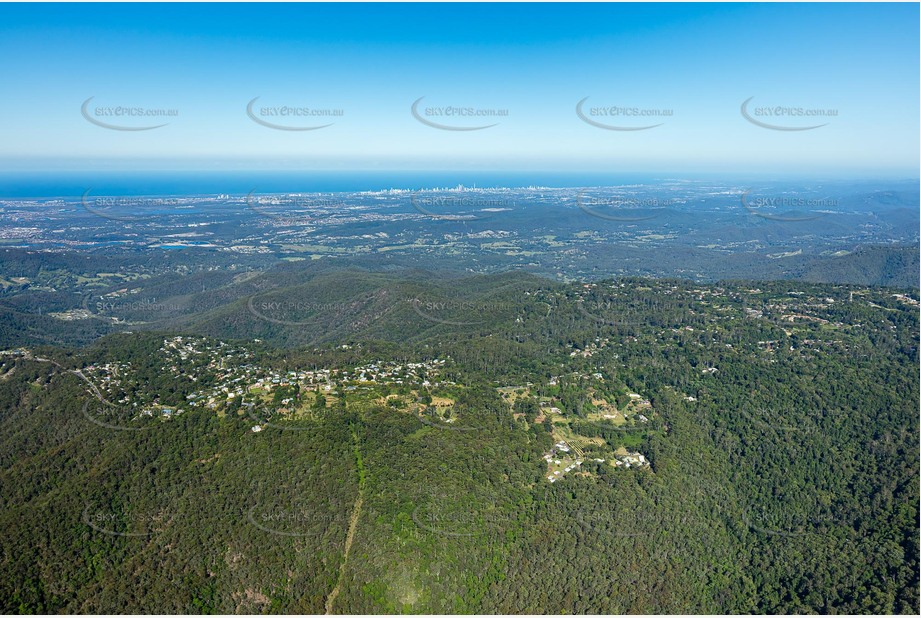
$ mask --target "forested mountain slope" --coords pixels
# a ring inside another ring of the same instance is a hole
[[[86,348],[11,348],[0,356],[0,598],[6,612],[156,612],[639,613],[918,613],[918,309],[916,292],[824,284],[743,282],[715,285],[640,279],[565,285],[517,274],[443,282],[348,272],[262,291],[267,304],[240,303],[220,319],[198,324],[213,336],[170,331],[111,335]]]

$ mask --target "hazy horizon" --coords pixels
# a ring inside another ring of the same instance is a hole
[[[641,173],[746,173],[885,176],[916,173],[919,165],[918,12],[917,4],[671,4],[665,12],[650,4],[537,4],[524,11],[514,5],[229,5],[219,12],[198,4],[133,5],[0,5],[0,52],[17,60],[0,66],[0,77],[18,89],[0,101],[5,137],[0,146],[0,165],[9,170],[124,169],[456,169],[594,171],[611,169]]]

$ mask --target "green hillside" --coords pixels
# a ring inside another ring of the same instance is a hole
[[[85,348],[7,349],[0,358],[0,598],[5,612],[373,613],[918,613],[918,296],[882,288],[784,282],[707,285],[678,281],[633,279],[563,285],[519,274],[436,281],[426,275],[341,272],[252,292],[279,305],[238,302],[197,322],[195,335],[174,331],[110,335]]]

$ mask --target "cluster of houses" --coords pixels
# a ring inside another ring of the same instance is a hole
[[[580,452],[573,455],[558,455],[558,453],[570,453],[573,449],[566,442],[561,440],[554,445],[543,457],[547,464],[549,472],[546,477],[550,483],[555,483],[568,473],[580,468],[584,461]],[[625,469],[650,467],[650,463],[644,455],[638,452],[628,452],[621,448],[610,463],[615,467]],[[572,457],[567,465],[562,468],[563,460],[556,457]],[[596,457],[592,460],[597,463],[605,463],[606,459]]]
[[[184,412],[181,408],[177,408],[161,406],[154,406],[154,407],[145,409],[141,413],[142,416],[153,417],[154,415],[158,415],[164,419],[170,419],[174,416],[178,416]]]
[[[570,453],[571,449],[567,443],[561,440],[554,445],[550,452],[543,456],[548,465],[554,465],[558,466],[562,464],[561,460],[555,458],[558,452],[565,453]],[[583,464],[582,459],[578,459],[561,470],[556,470],[551,474],[547,476],[548,481],[554,483],[565,475]]]
[[[554,483],[567,473],[571,472],[573,470],[582,465],[583,461],[581,460],[577,460],[566,467],[562,470],[557,470],[547,477],[550,483]],[[560,464],[560,460],[555,460],[555,464]]]
[[[635,452],[622,455],[617,455],[613,464],[618,467],[631,468],[648,467],[650,462],[640,453]]]
[[[891,296],[901,301],[913,306],[919,306],[919,301],[905,294],[895,293]]]
[[[207,407],[214,408],[224,401],[249,394],[253,388],[270,394],[277,388],[297,385],[307,390],[321,390],[328,393],[341,384],[346,391],[352,391],[357,388],[356,384],[375,384],[418,385],[424,387],[434,387],[455,383],[438,379],[445,362],[442,358],[423,363],[410,363],[376,362],[350,369],[322,369],[279,372],[251,366],[240,367],[242,375],[224,375],[218,380],[219,386],[187,396],[196,405],[202,401]],[[289,397],[278,402],[283,406],[292,403],[293,399]],[[253,428],[254,432],[262,430]]]
[[[650,406],[651,404],[650,400],[642,397],[640,394],[634,393],[628,393],[628,397],[635,403],[640,406]]]
[[[254,382],[252,386],[268,391],[280,386],[299,384],[311,390],[320,389],[328,392],[333,390],[336,383],[344,383],[413,384],[427,387],[454,383],[449,381],[429,380],[439,374],[445,363],[444,359],[436,359],[428,362],[399,364],[391,362],[375,362],[349,369],[321,369],[301,371],[288,371],[287,373],[269,372]]]
[[[133,368],[129,362],[111,362],[89,365],[79,372],[95,386],[101,396],[109,403],[120,407],[137,411],[137,417],[157,417],[168,420],[183,413],[181,408],[160,405],[158,398],[155,394],[151,401],[144,402],[132,401],[124,386],[124,379],[132,375]]]
[[[594,339],[594,341],[588,343],[585,348],[575,350],[570,353],[570,357],[582,356],[584,358],[590,357],[600,350],[608,346],[611,340],[607,337],[601,338],[599,337]]]
[[[402,363],[378,361],[352,368],[279,371],[258,366],[252,363],[253,354],[248,349],[234,347],[222,341],[212,341],[204,338],[176,336],[164,339],[159,351],[163,359],[163,371],[182,379],[198,382],[206,373],[213,385],[187,395],[188,405],[210,409],[216,409],[235,399],[240,399],[243,406],[254,407],[254,403],[241,401],[255,389],[268,394],[277,388],[298,385],[308,390],[332,391],[339,383],[346,390],[355,390],[355,384],[406,384],[426,387],[455,384],[441,379],[446,360],[438,359],[415,363]],[[122,393],[120,378],[131,374],[131,365],[126,363],[108,363],[85,368],[92,379],[109,397]],[[159,406],[155,395],[153,407],[144,406],[143,415],[169,418],[182,412],[181,408]],[[138,403],[129,404],[128,396],[123,396],[117,402],[138,407]],[[289,397],[280,401],[282,405],[290,404],[293,400]],[[262,431],[262,427],[258,425],[251,428],[253,432]]]
[[[373,362],[350,370],[346,369],[340,371],[341,381],[351,381],[369,383],[417,384],[427,387],[454,383],[447,381],[438,381],[432,382],[429,378],[435,377],[445,365],[445,359],[435,359],[427,362],[398,364],[391,362]]]
[[[129,376],[132,369],[130,363],[111,362],[97,365],[90,365],[81,370],[86,376],[92,376],[94,384],[102,391],[112,394],[117,392],[121,385],[121,376]],[[128,403],[128,397],[126,396],[113,401],[115,403],[124,404]],[[109,399],[111,402],[114,398]]]

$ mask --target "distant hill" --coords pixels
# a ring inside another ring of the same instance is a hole
[[[872,246],[859,248],[852,253],[837,257],[818,258],[805,266],[796,278],[806,281],[818,283],[844,283],[905,288],[918,288],[921,265],[918,246],[908,247],[886,247]]]

